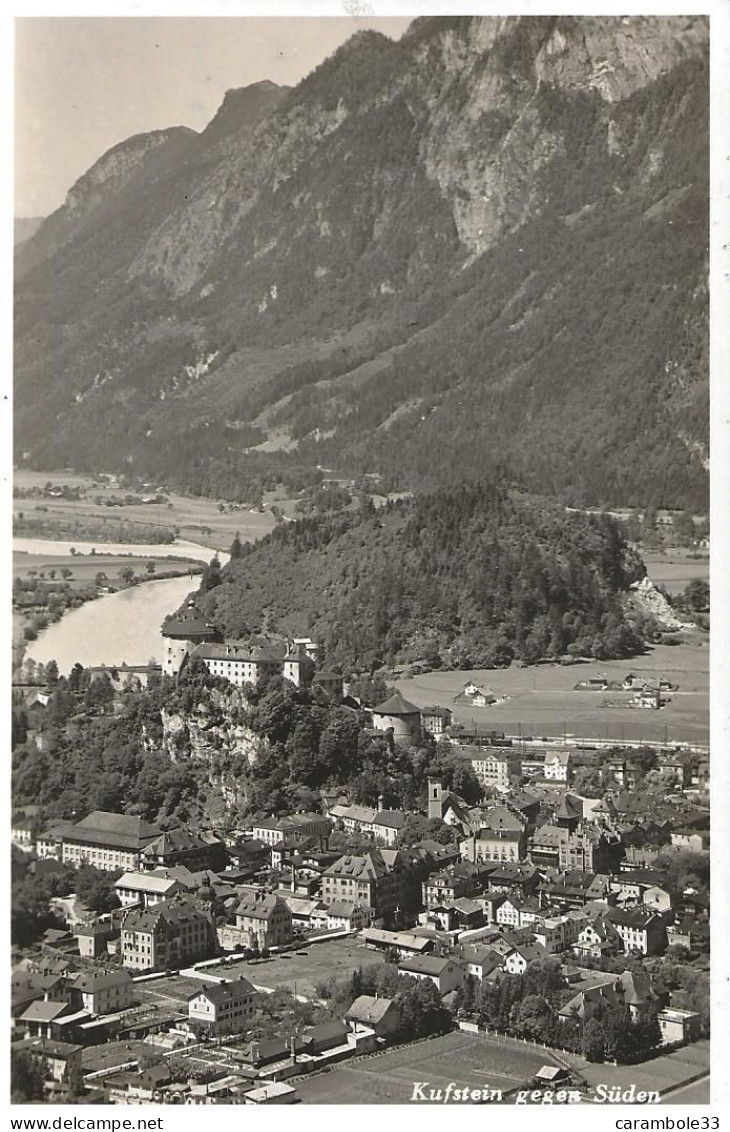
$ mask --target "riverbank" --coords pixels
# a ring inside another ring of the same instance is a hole
[[[216,553],[223,565],[229,560],[229,554],[183,539],[170,545],[105,543],[90,545],[40,539],[18,538],[13,546],[14,607],[13,612],[13,671],[19,670],[25,658],[45,664],[54,659],[64,674],[78,661],[85,664],[142,664],[162,656],[159,629],[165,616],[176,609],[197,584],[196,577]],[[138,593],[154,585],[154,597],[124,598],[110,610],[104,603],[125,594]]]
[[[177,577],[147,581],[106,594],[69,611],[58,621],[39,634],[37,640],[27,643],[26,658],[44,665],[54,659],[61,675],[67,675],[76,663],[88,667],[105,665],[109,667],[160,663],[163,653],[162,624],[166,616],[179,607],[191,591],[197,588],[196,580],[186,574]]]

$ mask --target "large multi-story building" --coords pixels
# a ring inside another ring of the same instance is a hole
[[[623,847],[619,836],[612,831],[596,823],[582,822],[573,830],[548,823],[534,832],[529,853],[534,864],[566,870],[577,870],[596,873],[612,873],[617,871],[623,854]]]
[[[280,675],[298,686],[303,680],[304,670],[302,664],[308,658],[304,644],[295,645],[285,640],[278,640],[257,644],[250,641],[234,641],[206,642],[196,646],[190,653],[191,658],[196,658],[202,661],[212,675],[219,676],[240,687],[246,684],[255,685],[266,676]]]
[[[475,897],[483,893],[490,870],[465,862],[460,862],[428,876],[422,883],[422,901],[426,909],[453,905],[457,899]]]
[[[182,611],[166,619],[161,630],[164,641],[163,671],[165,675],[175,677],[190,658],[199,659],[212,675],[219,676],[240,687],[246,684],[256,685],[266,675],[280,675],[297,685],[310,677],[319,647],[309,638],[282,639],[278,638],[260,638],[245,640],[223,640],[220,631],[205,619],[192,598]]]
[[[194,872],[209,869],[215,871],[225,868],[227,861],[227,855],[225,843],[220,836],[210,832],[179,828],[162,833],[145,847],[141,854],[142,868],[152,870],[182,865]]]
[[[462,856],[469,861],[478,862],[492,861],[497,862],[517,862],[524,859],[527,840],[526,834],[523,830],[482,828],[479,833],[468,838],[460,844]]]
[[[121,931],[121,949],[123,966],[133,970],[154,970],[178,968],[183,964],[212,957],[216,948],[214,927],[209,914],[188,904],[163,901],[152,908],[129,910],[123,919]]]
[[[322,874],[321,897],[327,906],[340,901],[349,901],[369,909],[374,917],[388,916],[401,903],[403,888],[401,873],[387,864],[379,849],[363,856],[343,855]]]
[[[100,811],[94,811],[76,824],[65,828],[62,833],[62,863],[77,866],[89,864],[106,871],[124,870],[133,871],[139,868],[143,850],[160,835],[160,830],[139,817]]]
[[[667,944],[666,923],[662,916],[650,910],[641,908],[624,909],[612,908],[606,914],[605,918],[620,936],[624,951],[628,953],[635,952],[642,955],[653,955],[663,952]]]
[[[291,911],[283,899],[272,894],[254,890],[244,893],[236,909],[236,931],[241,934],[242,941],[252,947],[255,945],[262,949],[288,944],[292,939],[292,916]]]
[[[500,792],[507,792],[514,783],[519,779],[521,771],[520,756],[516,751],[485,748],[481,749],[475,748],[471,761],[472,768],[481,786],[486,789],[494,789]]]

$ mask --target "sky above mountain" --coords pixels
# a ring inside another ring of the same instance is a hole
[[[215,114],[226,90],[266,79],[281,85],[294,85],[354,32],[367,26],[397,39],[410,22],[410,17],[372,18],[279,18],[18,18],[15,25],[16,127],[15,216],[46,216],[62,204],[69,187],[103,152],[128,136],[180,124],[201,131]]]

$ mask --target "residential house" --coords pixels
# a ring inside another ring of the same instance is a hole
[[[465,968],[454,960],[448,957],[440,957],[428,955],[421,955],[402,960],[399,964],[399,969],[402,974],[421,980],[428,980],[434,983],[442,996],[462,985],[466,976]]]
[[[396,845],[398,838],[406,823],[408,815],[405,811],[381,809],[380,805],[372,823],[374,843],[392,847]]]
[[[343,698],[344,687],[343,676],[340,674],[326,669],[316,672],[312,681],[312,686],[321,689],[331,697],[339,700]]]
[[[32,852],[35,845],[37,829],[35,819],[22,817],[13,821],[11,825],[11,837],[13,845],[25,852]]]
[[[477,835],[473,835],[460,843],[461,855],[467,860],[478,862],[492,861],[502,863],[516,863],[525,858],[527,840],[526,831],[504,829],[495,830],[484,828]]]
[[[604,916],[598,916],[580,930],[578,937],[572,944],[572,950],[575,955],[596,958],[615,955],[622,950],[622,942],[619,934],[610,922]]]
[[[79,972],[71,984],[71,1002],[78,1009],[83,1009],[92,1014],[101,1015],[126,1009],[132,1004],[134,995],[134,984],[129,971],[124,969],[104,970],[97,969]]]
[[[78,943],[80,956],[84,958],[95,959],[102,957],[108,953],[108,942],[119,937],[119,930],[110,919],[87,922],[82,922],[74,928]]]
[[[498,702],[498,698],[491,689],[481,687],[475,684],[474,681],[468,681],[454,699],[454,703],[462,704],[474,707],[485,707]]]
[[[336,901],[327,908],[327,930],[335,930],[358,931],[365,927],[370,921],[370,913],[360,905],[349,901]]]
[[[662,1036],[662,1044],[688,1043],[699,1039],[702,1035],[701,1017],[697,1012],[676,1008],[668,1007],[658,1012],[657,1016]]]
[[[257,993],[251,983],[244,977],[228,981],[206,984],[188,998],[188,1022],[203,1027],[210,1036],[238,1033],[250,1029],[254,1018]]]
[[[531,860],[536,864],[565,870],[574,869],[588,872],[611,873],[617,871],[624,850],[619,836],[603,825],[585,821],[572,830],[556,825],[545,825],[535,831],[529,853]]]
[[[161,870],[159,874],[142,872],[127,872],[114,883],[115,890],[122,907],[129,907],[135,905],[142,907],[154,906],[158,902],[168,899],[178,893],[184,891],[184,886],[177,880],[168,876],[166,870]]]
[[[348,1021],[340,1019],[334,1019],[307,1028],[301,1033],[301,1038],[306,1047],[308,1053],[313,1056],[318,1056],[337,1048],[348,1045],[348,1035],[353,1031]]]
[[[83,1083],[82,1056],[83,1047],[65,1042],[40,1038],[14,1046],[32,1053],[38,1058],[44,1069],[49,1100],[55,1100],[81,1091]]]
[[[568,750],[550,750],[545,753],[544,772],[545,780],[558,782],[566,785],[570,782],[572,775],[572,753]]]
[[[360,995],[352,1004],[345,1016],[345,1020],[351,1023],[356,1033],[359,1025],[373,1030],[378,1037],[385,1039],[393,1036],[399,1030],[399,1012],[394,1000],[377,996]]]
[[[671,831],[671,845],[675,848],[689,850],[695,852],[704,852],[709,851],[710,843],[710,836],[708,832],[694,829],[678,828]]]
[[[460,948],[456,956],[465,969],[467,975],[475,978],[480,982],[502,969],[504,957],[486,943],[480,944],[466,945]]]
[[[483,894],[491,868],[480,863],[459,862],[430,875],[422,882],[422,902],[426,909],[452,906],[457,898],[464,897],[472,898]]]
[[[504,960],[504,970],[510,974],[523,974],[532,962],[548,958],[549,954],[543,946],[536,942],[530,943],[517,943]]]
[[[66,828],[66,825],[59,825],[48,829],[38,834],[35,844],[35,848],[36,854],[39,860],[49,859],[62,860],[63,852],[63,834]]]

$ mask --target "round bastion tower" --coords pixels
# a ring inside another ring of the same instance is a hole
[[[219,642],[222,637],[215,627],[207,622],[191,598],[183,610],[167,618],[162,627],[162,635],[164,643],[162,669],[166,676],[176,676],[180,670],[190,652],[198,645],[208,642]]]

